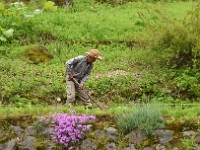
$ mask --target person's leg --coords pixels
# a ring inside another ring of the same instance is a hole
[[[73,82],[69,80],[68,81],[68,77],[67,75],[66,80],[67,84],[66,89],[67,96],[66,105],[75,101],[75,87],[74,82]]]
[[[89,96],[86,94],[84,90],[77,89],[79,88],[77,86],[76,88],[77,92],[79,97],[82,101],[86,108],[92,109],[92,104],[91,104]]]

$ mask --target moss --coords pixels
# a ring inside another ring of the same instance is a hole
[[[38,150],[44,150],[45,148],[46,143],[45,139],[37,139],[34,144],[34,147]]]
[[[53,56],[45,47],[41,46],[34,46],[27,48],[25,51],[25,57],[32,61],[32,62],[36,64],[49,61],[49,60],[53,59]]]

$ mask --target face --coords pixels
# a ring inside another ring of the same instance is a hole
[[[92,63],[96,61],[96,58],[89,56],[87,58],[87,62]]]

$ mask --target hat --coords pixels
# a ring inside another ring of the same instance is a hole
[[[103,59],[100,55],[99,51],[95,49],[91,49],[91,50],[85,53],[89,54],[87,55],[93,57],[96,59],[102,60]]]

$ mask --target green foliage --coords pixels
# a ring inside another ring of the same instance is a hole
[[[9,40],[10,44],[12,41],[14,39],[21,39],[20,37],[32,36],[34,31],[34,22],[32,22],[32,17],[35,15],[31,15],[28,13],[26,5],[22,2],[15,2],[17,3],[12,3],[7,7],[6,7],[1,10],[0,9],[1,24],[0,29],[1,41],[5,42],[5,41]],[[11,41],[11,37],[13,37],[13,38]]]
[[[15,95],[17,96],[11,98],[9,102],[11,104],[17,107],[26,107],[28,105],[37,104],[39,101],[36,99],[32,99],[30,100],[26,98],[20,97],[19,95]]]
[[[43,8],[45,11],[56,12],[57,10],[57,6],[55,6],[55,3],[51,1],[47,1],[46,3],[45,1]]]
[[[185,69],[180,75],[175,77],[175,83],[177,87],[177,89],[175,89],[179,92],[176,94],[180,93],[181,94],[182,92],[182,96],[191,97],[189,98],[196,97],[200,97],[200,86],[199,82],[200,78],[199,79],[200,75],[199,70],[193,71],[194,70]]]
[[[181,140],[182,143],[184,148],[186,148],[188,150],[193,150],[199,145],[196,143],[196,139],[195,136],[190,136],[192,137],[186,137],[182,139]]]
[[[0,10],[3,10],[5,6],[4,3],[0,2]]]
[[[40,100],[40,103],[53,103],[56,97],[60,97],[62,100],[66,99],[65,86],[65,69],[64,62],[69,59],[78,55],[84,55],[86,50],[93,48],[99,49],[105,59],[100,62],[95,62],[95,66],[90,78],[85,86],[87,91],[92,91],[93,96],[99,100],[105,101],[107,100],[112,101],[123,102],[139,100],[144,95],[162,97],[163,101],[165,96],[170,96],[174,98],[181,98],[174,89],[178,89],[185,92],[191,91],[183,99],[190,97],[193,93],[197,99],[198,95],[197,89],[198,74],[192,75],[185,73],[185,76],[172,76],[168,85],[168,72],[160,67],[164,68],[170,54],[163,51],[156,51],[148,50],[146,46],[149,41],[148,28],[149,24],[153,22],[159,22],[153,26],[160,26],[162,21],[156,13],[151,13],[152,17],[147,11],[155,6],[155,11],[160,11],[162,5],[164,5],[169,14],[173,12],[172,17],[177,16],[179,20],[191,6],[191,2],[179,3],[147,3],[141,2],[124,4],[117,7],[113,7],[109,5],[96,3],[91,0],[74,0],[74,8],[60,8],[54,12],[47,11],[42,14],[40,9],[37,15],[33,9],[38,9],[39,6],[43,7],[43,2],[37,0],[28,5],[8,6],[0,10],[1,32],[8,31],[9,38],[5,36],[7,41],[0,48],[0,53],[4,56],[0,58],[0,95],[2,104],[9,104],[9,101],[17,95],[21,98],[32,99],[36,98]],[[40,44],[45,45],[54,56],[51,62],[37,65],[33,64],[24,58],[24,50],[33,43],[34,46]],[[53,3],[47,3],[47,9],[51,9]],[[141,20],[141,15],[148,15],[145,19]],[[118,70],[126,73],[117,75]],[[197,69],[197,59],[193,59]],[[170,94],[165,91],[173,91]],[[15,30],[12,32],[8,29]],[[180,47],[179,44],[174,46]],[[180,31],[182,32],[182,24]],[[199,55],[195,54],[195,58]],[[177,35],[176,39],[180,38]],[[27,45],[23,47],[22,44]]]
[[[10,28],[11,29],[6,30],[0,27],[0,42],[6,42],[13,37],[14,29]]]
[[[163,127],[162,117],[160,111],[154,105],[153,107],[149,106],[139,106],[136,110],[128,111],[126,111],[122,114],[117,117],[117,123],[124,133],[128,133],[135,129],[139,129],[143,131],[147,134],[151,135],[154,130],[158,129]]]
[[[167,22],[159,31],[155,33],[152,33],[157,35],[156,37],[154,36],[152,40],[154,41],[152,45],[152,49],[160,50],[164,50],[171,49],[174,53],[171,62],[171,64],[175,66],[176,67],[188,66],[196,68],[198,68],[200,63],[199,61],[200,55],[200,46],[199,48],[200,38],[200,22],[198,18],[200,17],[200,2],[196,2],[198,3],[194,3],[194,7],[191,13],[186,17],[188,21],[184,22],[171,20],[168,17]]]

